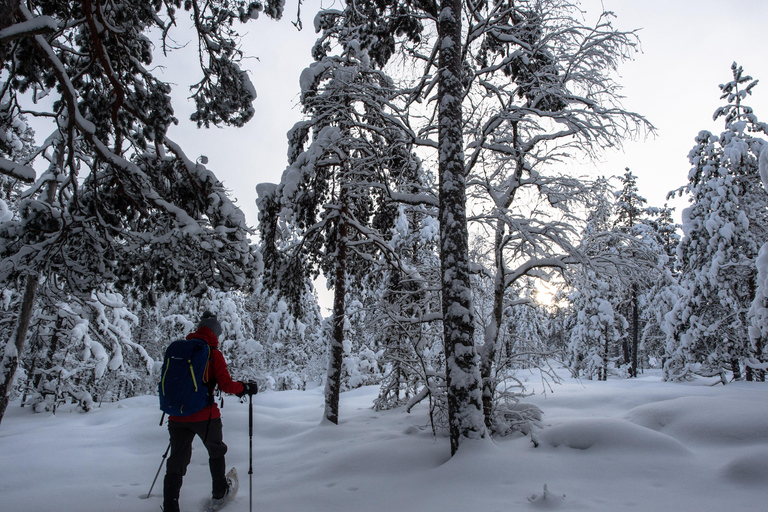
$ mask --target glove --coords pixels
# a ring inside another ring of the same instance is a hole
[[[236,396],[241,397],[247,395],[254,395],[258,393],[258,387],[256,382],[240,382],[243,386],[243,391]]]

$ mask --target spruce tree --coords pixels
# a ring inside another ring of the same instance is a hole
[[[717,109],[713,117],[724,121],[725,129],[719,136],[703,130],[696,138],[696,144],[689,154],[691,165],[687,185],[679,191],[688,195],[691,205],[683,211],[683,238],[678,247],[680,274],[679,298],[668,318],[670,337],[668,342],[670,357],[665,367],[666,377],[672,379],[683,378],[690,373],[724,375],[726,370],[731,370],[735,379],[741,379],[741,365],[751,354],[750,342],[747,334],[749,309],[755,298],[756,261],[760,247],[768,235],[768,194],[761,184],[758,163],[759,154],[765,142],[757,134],[766,132],[766,125],[758,121],[751,108],[744,104],[757,82],[743,72],[735,62],[731,68],[733,80],[720,86],[726,105]]]

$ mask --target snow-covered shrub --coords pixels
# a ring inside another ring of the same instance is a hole
[[[27,377],[21,381],[24,403],[38,410],[55,410],[59,404],[74,400],[86,412],[95,402],[118,399],[148,390],[141,382],[148,380],[154,363],[153,359],[141,345],[133,341],[131,330],[138,322],[138,317],[131,312],[120,294],[108,289],[93,293],[87,300],[70,296],[56,302],[41,301],[41,307],[34,314],[30,329],[32,336],[23,361]]]

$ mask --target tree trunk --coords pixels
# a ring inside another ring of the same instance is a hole
[[[622,348],[623,354],[624,364],[628,365],[631,363],[631,359],[630,346],[626,338],[627,337],[622,337]],[[631,373],[631,368],[630,370],[630,375]]]
[[[638,363],[639,331],[639,315],[637,295],[637,284],[633,284],[632,287],[632,337],[631,366],[630,373],[631,377],[635,378],[637,377]]]
[[[22,354],[30,323],[38,285],[38,276],[27,276],[25,288],[16,328],[11,338],[7,343],[0,370],[0,404],[0,423],[1,423],[10,400],[10,393],[12,389],[14,376],[18,368],[19,360]]]
[[[601,374],[598,380],[607,381],[607,374],[609,355],[609,342],[608,327],[606,326],[604,334],[605,336],[604,348],[602,358],[602,363]]]
[[[462,109],[463,87],[461,81],[462,63],[461,0],[443,0],[438,21],[439,57],[438,81],[439,169],[439,204],[442,304],[447,387],[448,414],[451,448],[451,455],[455,454],[463,440],[484,438],[485,430],[482,410],[481,379],[477,354],[474,345],[474,331],[469,274],[468,235],[466,216],[466,178],[464,172],[464,161],[462,127]]]
[[[324,417],[333,424],[338,424],[341,381],[342,376],[345,311],[348,226],[347,221],[348,207],[347,203],[348,195],[346,176],[342,176],[339,203],[341,207],[338,220],[337,237],[337,254],[334,281],[333,332],[329,342],[329,359],[325,392],[325,404]]]
[[[504,224],[500,219],[497,223],[495,238],[495,268],[496,277],[495,282],[492,324],[488,326],[484,339],[484,344],[481,356],[480,370],[482,381],[482,400],[484,420],[486,428],[490,429],[492,425],[493,399],[495,391],[495,383],[492,377],[493,365],[496,355],[503,313],[504,285],[504,270],[502,248],[502,241],[504,234]]]
[[[741,372],[739,359],[735,357],[731,359],[731,367],[733,374],[733,380],[741,380]]]

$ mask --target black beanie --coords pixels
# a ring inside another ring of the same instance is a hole
[[[214,334],[217,338],[221,335],[222,331],[222,327],[217,318],[215,314],[214,314],[209,311],[205,311],[202,315],[201,319],[198,326],[198,330],[203,327],[209,328]]]

